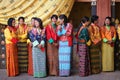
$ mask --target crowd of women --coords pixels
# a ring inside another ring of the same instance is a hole
[[[26,26],[24,17],[19,17],[18,20],[18,25],[15,25],[15,19],[13,18],[9,18],[8,23],[8,25],[4,31],[6,44],[7,74],[9,76],[16,76],[20,74],[21,73],[27,72],[29,75],[33,75],[35,77],[46,77],[47,75],[54,76],[69,76],[70,74],[71,64],[71,60],[72,52],[71,54],[73,42],[73,38],[72,31],[73,33],[73,28],[72,24],[68,22],[68,18],[63,14],[62,13],[59,17],[56,15],[52,15],[51,18],[51,23],[44,27],[43,28],[43,23],[41,19],[34,16],[31,20],[31,25],[27,25]],[[81,25],[78,30],[76,36],[78,46],[77,47],[77,54],[79,57],[79,76],[87,76],[91,74],[96,74],[101,72],[102,71],[114,71],[114,44],[117,37],[115,36],[120,33],[120,28],[115,29],[115,28],[111,23],[111,19],[110,17],[106,17],[104,23],[104,25],[100,27],[98,25],[98,16],[95,15],[91,17],[91,22],[90,22],[88,17],[84,16],[81,20]],[[60,22],[57,24],[58,20]],[[120,37],[120,35],[117,36]]]

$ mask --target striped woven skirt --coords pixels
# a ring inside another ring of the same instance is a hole
[[[36,77],[45,77],[46,75],[46,56],[45,52],[43,52],[37,47],[33,47],[32,49],[33,63],[33,76]]]
[[[49,75],[53,75],[57,76],[58,74],[58,48],[52,44],[51,45],[48,41],[47,44],[47,64],[49,72]]]
[[[86,44],[78,44],[78,48],[79,62],[79,76],[88,76],[90,73],[90,62],[89,57],[88,46],[87,48]]]
[[[100,55],[101,57],[100,52],[100,44],[96,44],[98,45],[91,45],[90,48],[90,58],[91,72],[92,74],[96,74],[101,72],[101,61],[100,57],[101,59]]]
[[[70,74],[70,65],[71,67],[70,62],[71,58],[70,60],[71,56],[71,48],[72,47],[68,46],[68,42],[67,41],[65,42],[60,41],[59,44],[59,76],[69,76]]]
[[[17,44],[18,48],[18,59],[19,67],[19,71],[22,73],[27,73],[28,69],[28,56],[27,43],[25,42],[20,42]]]

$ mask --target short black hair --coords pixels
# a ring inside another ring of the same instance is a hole
[[[51,21],[52,19],[53,18],[58,19],[58,16],[55,14],[54,13],[51,17]]]
[[[81,20],[82,23],[88,22],[89,20],[90,19],[86,16],[84,16]]]
[[[43,28],[43,23],[41,19],[39,18],[35,18],[35,20],[39,22],[39,25],[42,30]]]
[[[64,25],[67,26],[68,20],[67,16],[65,14],[61,14],[59,17],[59,19],[64,19]]]
[[[24,22],[25,20],[25,18],[23,17],[19,17],[18,20],[19,22],[21,18]]]
[[[13,27],[12,24],[12,22],[16,19],[14,18],[9,18],[7,22],[8,26]]]
[[[93,23],[98,20],[99,17],[97,15],[93,15],[91,18],[91,22]]]

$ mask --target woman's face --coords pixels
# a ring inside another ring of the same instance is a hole
[[[64,19],[60,19],[59,17],[59,23],[62,24],[64,23]]]
[[[34,26],[35,24],[35,20],[33,18],[31,21],[31,25]]]
[[[12,26],[15,26],[15,20],[12,21]]]
[[[105,20],[105,25],[110,25],[110,20],[108,19]]]
[[[23,25],[24,23],[23,19],[20,19],[19,22],[20,25]]]
[[[38,21],[36,19],[35,21],[35,26],[38,27],[40,26]]]
[[[56,23],[57,21],[57,20],[54,16],[52,19],[52,22]]]

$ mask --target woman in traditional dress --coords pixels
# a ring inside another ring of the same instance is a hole
[[[58,17],[57,15],[52,15],[51,20],[52,22],[46,26],[46,31],[47,45],[47,61],[48,67],[49,75],[53,75],[57,76],[58,74],[58,44],[57,46],[58,42],[57,44],[58,41],[57,34],[56,30],[57,32],[57,25],[56,24]]]
[[[105,20],[105,24],[102,28],[101,26],[101,33],[103,42],[102,43],[102,71],[114,71],[114,42],[116,38],[116,31],[114,26],[111,26],[111,18],[110,17],[106,17]]]
[[[83,17],[81,21],[82,25],[78,31],[77,35],[78,47],[79,62],[79,76],[88,76],[90,73],[90,65],[89,56],[88,45],[90,45],[89,33],[87,27],[89,22],[89,18],[87,17]]]
[[[19,74],[18,63],[17,47],[17,44],[16,44],[18,40],[17,38],[15,24],[15,19],[13,18],[9,18],[8,23],[8,25],[4,32],[6,44],[6,59],[7,65],[6,63],[7,71],[7,75],[11,77],[15,76]]]
[[[46,60],[45,45],[45,29],[43,28],[42,21],[40,18],[36,18],[35,21],[35,27],[33,27],[31,31],[29,33],[29,37],[31,41],[33,46],[32,49],[33,64],[33,76],[36,77],[45,77],[46,75]]]
[[[19,71],[22,73],[27,73],[28,71],[28,53],[27,42],[27,38],[28,28],[26,24],[24,22],[24,17],[19,17],[18,22],[19,23],[17,27],[18,28],[17,31],[17,36],[19,40],[18,45],[17,43],[18,49],[18,57],[19,67]]]
[[[32,44],[30,40],[30,39],[27,40],[28,46],[28,73],[29,75],[33,75],[33,66],[32,53]],[[31,22],[31,24],[28,29],[28,35],[29,33],[35,25],[35,17],[32,17]]]
[[[101,69],[101,62],[100,64],[101,60],[101,56],[100,58],[101,54],[100,55],[101,50],[101,38],[100,29],[98,25],[97,26],[98,22],[98,16],[95,15],[91,17],[91,25],[89,27],[90,38],[92,43],[90,47],[90,56],[91,70],[92,75],[93,74],[100,73]]]
[[[59,75],[62,76],[69,76],[70,75],[70,71],[71,63],[70,64],[71,60],[71,54],[72,40],[72,30],[73,26],[69,23],[66,21],[68,20],[66,16],[63,14],[59,16],[60,25],[57,27],[58,32],[57,30],[57,34],[59,37]]]

